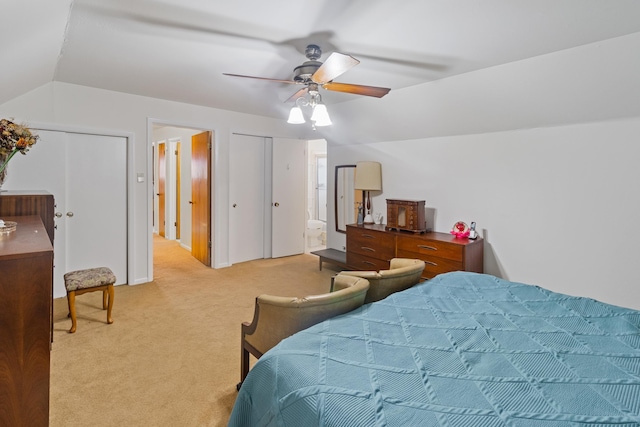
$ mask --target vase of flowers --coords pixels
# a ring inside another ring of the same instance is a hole
[[[8,163],[18,152],[24,155],[29,151],[30,147],[36,143],[39,137],[35,135],[24,125],[14,123],[12,120],[4,119],[0,119],[0,188],[5,180],[7,172],[6,168]]]

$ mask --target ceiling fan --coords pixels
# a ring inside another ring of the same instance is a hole
[[[294,75],[292,80],[285,80],[226,73],[224,75],[236,77],[264,80],[279,83],[302,85],[306,86],[290,97],[287,101],[295,100],[309,93],[313,95],[318,93],[318,86],[327,90],[381,98],[391,90],[387,88],[334,82],[333,80],[361,62],[350,55],[334,52],[323,62],[318,61],[322,54],[321,48],[314,44],[309,44],[306,48],[305,53],[307,61],[294,68]]]

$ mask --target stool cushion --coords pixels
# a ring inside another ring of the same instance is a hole
[[[116,280],[114,273],[108,267],[99,267],[90,269],[80,270],[69,272],[64,275],[65,285],[67,292],[100,286],[114,284]]]

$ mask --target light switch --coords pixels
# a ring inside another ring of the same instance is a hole
[[[141,183],[144,182],[144,173],[137,173],[137,182]]]

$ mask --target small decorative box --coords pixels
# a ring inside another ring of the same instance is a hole
[[[387,199],[387,221],[386,230],[404,230],[416,233],[422,233],[427,231],[425,213],[425,201],[409,200]]]

